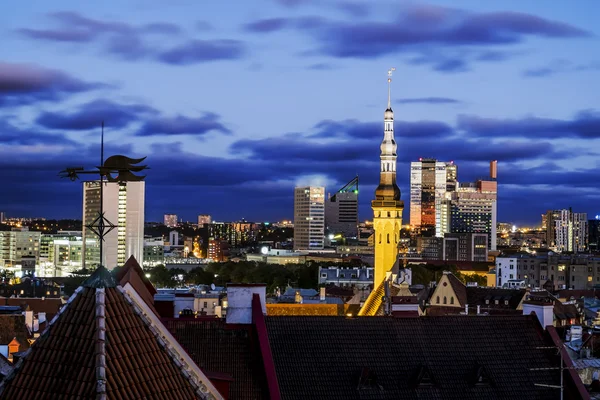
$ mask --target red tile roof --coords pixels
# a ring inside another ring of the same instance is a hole
[[[101,391],[102,374],[105,373],[105,392],[108,399],[160,398],[171,399],[183,399],[204,398],[207,390],[205,383],[211,384],[205,376],[206,382],[194,382],[199,375],[194,373],[195,364],[191,369],[185,366],[183,357],[179,358],[171,349],[179,344],[169,342],[163,333],[157,336],[156,330],[162,328],[152,324],[147,313],[143,315],[138,306],[127,297],[120,287],[114,287],[105,271],[94,275],[89,280],[91,287],[80,287],[48,329],[34,344],[0,388],[0,399],[93,398]]]

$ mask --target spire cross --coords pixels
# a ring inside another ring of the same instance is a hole
[[[393,67],[388,70],[388,107],[386,108],[391,109],[391,83],[392,79],[391,79],[393,71],[394,71],[397,69]]]

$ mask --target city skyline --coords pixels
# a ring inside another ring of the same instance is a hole
[[[148,221],[160,221],[165,213],[173,212],[192,222],[200,214],[210,214],[217,220],[292,220],[294,187],[315,185],[331,193],[358,174],[361,180],[359,220],[372,219],[370,205],[378,179],[379,152],[386,101],[386,69],[396,66],[392,94],[398,155],[398,184],[406,205],[403,220],[409,220],[410,162],[425,157],[457,163],[460,182],[486,177],[489,160],[498,159],[498,221],[536,224],[547,210],[568,208],[594,216],[600,199],[595,182],[600,141],[600,115],[593,102],[600,86],[600,59],[594,56],[599,34],[593,19],[600,5],[584,0],[576,8],[563,4],[537,6],[513,1],[494,5],[465,0],[457,10],[450,1],[367,5],[350,1],[265,0],[258,16],[251,5],[199,7],[195,2],[180,0],[167,7],[139,2],[96,4],[34,2],[25,7],[0,6],[5,53],[0,64],[0,176],[4,183],[0,207],[9,217],[81,218],[82,186],[59,179],[56,174],[66,166],[92,166],[97,164],[101,121],[106,121],[106,155],[148,156],[146,207]]]

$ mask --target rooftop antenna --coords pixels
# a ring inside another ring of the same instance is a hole
[[[393,72],[397,69],[394,67],[393,67],[388,70],[388,80],[387,78],[388,86],[388,104],[387,108],[390,109],[391,109],[391,86],[392,76]]]

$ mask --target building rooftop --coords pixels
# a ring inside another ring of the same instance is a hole
[[[556,390],[537,387],[533,384],[556,384],[558,378],[555,371],[532,371],[532,368],[553,367],[552,352],[536,348],[545,346],[542,329],[534,316],[514,316],[481,318],[461,316],[407,318],[377,317],[342,318],[338,317],[266,317],[266,326],[282,398],[291,400],[325,398],[334,400],[371,399],[495,399],[518,398],[556,399]]]

